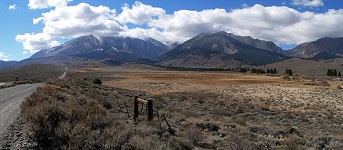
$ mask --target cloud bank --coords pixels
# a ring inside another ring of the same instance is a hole
[[[147,5],[140,2],[135,2],[131,7],[126,4],[122,6],[122,10],[119,14],[115,10],[105,6],[92,6],[85,3],[81,3],[75,6],[71,6],[57,7],[50,11],[42,14],[41,17],[33,19],[34,24],[43,23],[44,27],[41,33],[28,33],[21,35],[17,35],[17,41],[22,42],[26,51],[32,53],[44,48],[48,48],[59,44],[55,38],[71,38],[91,34],[103,36],[129,36],[141,38],[151,37],[161,41],[173,41],[182,42],[202,32],[213,32],[224,31],[239,35],[250,36],[261,39],[273,41],[279,44],[298,44],[318,39],[324,37],[336,37],[343,36],[343,9],[335,10],[329,10],[323,13],[303,12],[284,6],[272,6],[268,7],[257,4],[253,6],[228,11],[224,9],[209,9],[200,11],[184,10],[179,10],[169,14],[162,8]],[[127,24],[133,24],[135,27],[128,28]],[[71,1],[69,0],[62,0],[65,2]],[[300,2],[311,2],[303,0]]]

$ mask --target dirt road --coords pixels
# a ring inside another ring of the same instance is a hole
[[[57,79],[64,79],[67,73],[68,69],[68,67],[65,67],[65,72]]]
[[[43,85],[42,83],[38,83],[36,84],[25,84],[3,89],[0,89],[0,136],[4,133],[11,123],[16,119],[19,114],[20,110],[20,105],[24,99],[35,91],[37,87],[39,87]]]

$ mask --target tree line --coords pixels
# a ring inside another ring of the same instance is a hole
[[[235,72],[248,73],[246,72],[261,74],[279,74],[279,71],[275,68],[265,70],[260,68],[243,68],[239,67],[235,68],[224,68],[220,67],[214,68],[189,68],[179,67],[161,66],[157,66],[159,67],[167,69],[165,70],[182,71],[211,71],[220,72],[225,71]],[[293,75],[293,71],[290,69],[286,69],[285,74],[289,75]]]
[[[327,76],[337,76],[341,77],[341,72],[337,72],[337,70],[335,69],[328,69],[327,72]]]

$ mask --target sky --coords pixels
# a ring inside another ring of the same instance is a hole
[[[141,38],[151,37],[164,42],[183,42],[203,32],[214,32],[225,31],[236,35],[247,36],[264,40],[272,41],[284,49],[290,49],[302,43],[316,40],[323,37],[343,37],[343,1],[339,0],[143,0],[137,1],[129,0],[27,0],[1,0],[0,5],[0,59],[5,61],[26,59],[38,51],[60,45],[67,41],[80,36],[92,34],[98,36],[127,36]]]

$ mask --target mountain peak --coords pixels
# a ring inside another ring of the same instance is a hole
[[[229,33],[225,31],[221,31],[219,32],[213,33],[217,35],[229,36],[233,36],[233,34],[231,33]]]
[[[50,49],[42,50],[33,55],[31,58],[59,57],[85,57],[95,59],[105,58],[107,57],[112,58],[125,59],[129,60],[143,58],[153,58],[169,50],[168,46],[154,39],[150,38],[148,40],[144,40],[136,38],[128,37],[117,36],[113,37],[107,37],[91,35],[85,35],[69,41],[59,46]]]
[[[243,64],[252,65],[261,65],[282,60],[286,57],[281,53],[282,49],[278,47],[274,44],[260,40],[244,37],[234,35],[224,31],[213,33],[202,33],[197,35],[191,39],[185,42],[174,49],[159,57],[160,64],[169,66],[180,67],[210,67],[225,66],[236,67]]]

